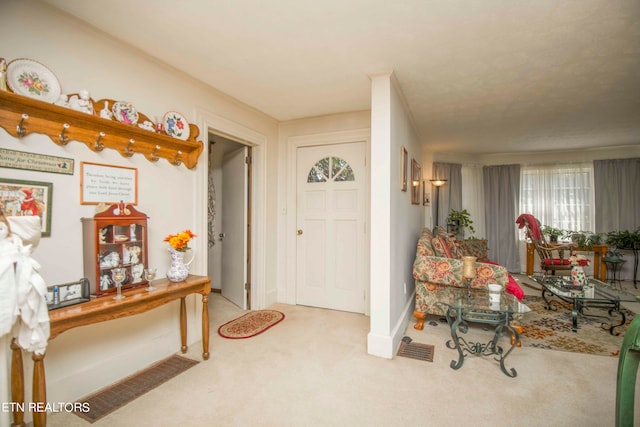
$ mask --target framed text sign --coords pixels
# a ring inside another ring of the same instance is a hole
[[[137,205],[138,200],[137,193],[137,169],[125,167],[85,162],[81,162],[80,166],[81,178],[81,204],[117,203],[121,201],[128,204]]]
[[[0,148],[0,167],[9,168],[30,170],[55,173],[73,175],[74,171],[74,161],[73,159],[19,151]]]

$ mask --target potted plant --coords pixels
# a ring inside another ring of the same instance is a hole
[[[565,234],[566,237],[569,237],[574,244],[579,247],[588,250],[593,250],[593,245],[598,245],[602,243],[603,238],[600,234],[587,231],[570,231]]]
[[[448,230],[455,235],[460,238],[464,238],[464,232],[465,228],[471,232],[472,236],[475,232],[473,225],[473,220],[471,220],[470,213],[465,209],[459,211],[452,209],[447,219]]]
[[[554,227],[544,225],[541,230],[543,234],[549,236],[549,241],[554,243],[557,242],[559,237],[564,235],[566,233],[562,230]]]
[[[611,231],[607,233],[606,238],[606,244],[619,250],[629,249],[633,249],[637,243],[637,238],[639,231],[631,232],[627,230],[621,231]]]

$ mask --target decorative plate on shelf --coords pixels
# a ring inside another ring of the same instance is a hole
[[[165,131],[168,135],[182,140],[186,140],[189,138],[190,132],[189,124],[182,114],[174,111],[170,111],[165,114],[163,118],[163,126]]]
[[[139,117],[137,111],[133,105],[129,102],[123,101],[119,101],[112,104],[112,111],[115,118],[119,122],[136,126]]]
[[[7,83],[10,89],[15,93],[50,103],[57,101],[61,93],[60,83],[54,73],[45,66],[36,61],[29,59],[21,58],[12,60],[7,66]]]

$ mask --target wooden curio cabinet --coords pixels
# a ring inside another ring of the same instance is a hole
[[[120,267],[125,268],[126,276],[122,284],[122,291],[148,284],[143,271],[148,266],[147,239],[147,215],[136,210],[133,206],[120,203],[111,206],[103,212],[97,214],[92,218],[82,218],[83,228],[84,262],[84,274],[89,280],[91,284],[91,295],[98,297],[115,294],[116,290],[116,283],[112,276],[112,269]]]

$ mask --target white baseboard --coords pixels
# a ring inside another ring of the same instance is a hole
[[[415,290],[414,290],[407,302],[401,316],[398,318],[394,327],[391,331],[389,335],[384,335],[369,333],[367,339],[367,352],[374,356],[391,359],[395,356],[397,349],[407,327],[411,314],[412,316],[415,299]]]

